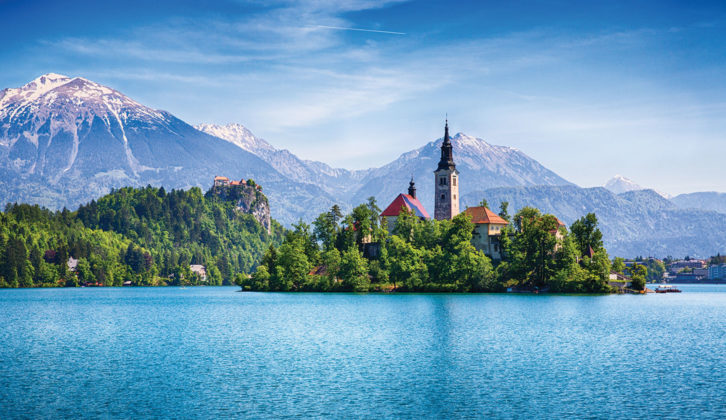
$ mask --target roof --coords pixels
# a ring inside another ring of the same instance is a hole
[[[566,227],[566,224],[559,219],[560,218],[555,217],[555,218],[557,222],[559,227]]]
[[[430,219],[429,215],[419,200],[407,194],[399,194],[381,214],[381,216],[386,216],[388,217],[401,215],[400,214],[403,208],[413,212],[418,217],[426,219]]]
[[[595,253],[591,246],[588,246],[588,250],[587,248],[585,255],[589,257],[589,258],[593,258],[595,254]]]
[[[228,177],[218,176],[217,176],[213,179],[216,181],[220,180],[224,180],[228,181],[229,180]]]
[[[478,224],[501,224],[505,225],[509,223],[501,217],[490,210],[486,207],[480,206],[476,207],[469,207],[463,212],[470,215],[473,223]]]

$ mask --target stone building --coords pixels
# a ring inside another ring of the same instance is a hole
[[[475,226],[472,239],[472,243],[476,249],[482,251],[489,257],[494,260],[502,260],[502,255],[500,245],[500,238],[503,230],[508,223],[507,221],[484,206],[470,207],[463,212],[470,216]]]
[[[434,218],[437,220],[449,220],[454,218],[459,212],[459,173],[455,166],[453,159],[453,149],[449,135],[448,124],[448,119],[445,126],[445,133],[444,140],[441,147],[441,158],[438,164],[438,168],[434,171],[435,177],[435,201]]]

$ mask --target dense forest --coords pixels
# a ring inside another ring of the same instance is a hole
[[[374,198],[370,198],[367,203],[354,208],[350,214],[343,216],[337,206],[322,214],[310,225],[300,222],[287,232],[280,247],[270,246],[253,276],[239,284],[246,290],[299,291],[365,291],[496,292],[508,289],[533,290],[547,290],[556,292],[603,293],[612,291],[608,284],[611,262],[604,247],[596,216],[589,214],[574,222],[569,230],[560,226],[556,217],[530,207],[523,208],[512,217],[508,214],[507,203],[503,203],[499,215],[511,223],[503,230],[500,241],[504,257],[501,261],[492,261],[482,252],[475,249],[471,242],[474,226],[467,214],[463,213],[450,220],[423,220],[404,212],[396,220],[395,227],[389,235]],[[646,269],[640,265],[636,286],[645,281]]]
[[[252,272],[267,247],[281,244],[284,229],[273,220],[270,233],[251,215],[239,211],[233,201],[220,199],[213,195],[204,196],[199,188],[166,192],[163,188],[120,188],[74,211],[65,210],[54,212],[40,207],[23,204],[9,204],[0,218],[0,287],[43,287],[89,285],[119,286],[125,283],[136,285],[184,285],[203,284],[218,285],[239,282],[241,275]],[[203,280],[200,274],[189,270],[192,264],[205,266],[207,278]],[[76,260],[75,267],[69,267],[69,259]]]

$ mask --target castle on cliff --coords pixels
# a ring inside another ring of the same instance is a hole
[[[235,202],[235,207],[238,212],[252,215],[270,234],[271,231],[271,222],[270,207],[267,199],[262,192],[262,187],[255,183],[253,179],[236,181],[224,176],[215,176],[212,187],[207,194],[212,197],[222,200]]]

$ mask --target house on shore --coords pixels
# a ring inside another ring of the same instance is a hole
[[[509,223],[486,207],[481,206],[467,208],[464,213],[469,215],[475,226],[473,234],[472,243],[476,249],[482,251],[489,257],[494,260],[501,260],[502,256],[500,242],[502,231]]]
[[[197,274],[200,278],[202,282],[206,282],[207,280],[207,275],[206,268],[204,265],[196,264],[192,264],[188,267],[192,273]]]

